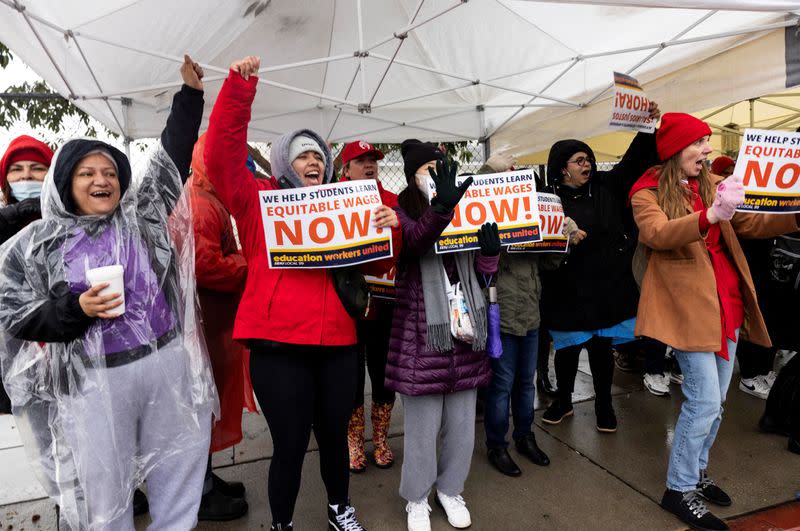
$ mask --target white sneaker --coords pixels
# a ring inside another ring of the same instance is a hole
[[[408,514],[407,519],[407,525],[408,531],[431,531],[431,526],[429,514],[432,511],[426,499],[418,502],[408,502],[406,508]]]
[[[644,374],[644,385],[651,394],[658,396],[664,396],[669,395],[669,389],[670,377],[663,374]]]
[[[764,379],[767,386],[771,389],[777,377],[777,374],[773,371],[768,371],[770,372],[763,376]]]
[[[464,500],[461,495],[453,496],[448,496],[437,491],[437,500],[446,513],[449,522],[452,527],[460,529],[466,528],[471,525],[471,517]]]
[[[761,399],[766,399],[769,393],[770,389],[767,385],[763,377],[758,376],[753,378],[747,379],[744,378],[740,379],[739,388],[741,391]]]

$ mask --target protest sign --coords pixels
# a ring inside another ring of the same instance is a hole
[[[649,107],[650,103],[637,79],[622,73],[614,72],[614,84],[615,90],[612,117],[609,123],[609,128],[617,130],[632,130],[640,132],[653,133],[657,122],[649,117]]]
[[[569,242],[568,237],[562,234],[563,229],[564,213],[560,198],[556,194],[537,193],[538,198],[537,202],[540,216],[542,241],[509,246],[508,253],[533,252],[567,252]]]
[[[373,211],[382,204],[376,181],[369,180],[338,183],[293,189],[261,191],[259,195],[269,266],[273,268],[313,268],[349,266],[389,257],[392,253],[391,240],[391,229],[377,229],[372,222]]]
[[[442,233],[435,246],[436,253],[457,252],[479,248],[477,233],[480,226],[488,222],[497,222],[499,231],[501,244],[507,245],[541,240],[539,221],[539,216],[536,201],[534,173],[531,169],[507,172],[472,176],[474,180],[456,207],[453,220]],[[428,179],[429,197],[435,196],[435,187],[431,179]],[[456,185],[461,184],[468,176],[464,176],[456,178]]]
[[[737,209],[744,212],[800,213],[800,147],[800,133],[768,130],[746,129],[744,135],[733,174],[742,177],[746,195],[745,203]]]
[[[364,276],[372,297],[384,299],[395,299],[395,280],[396,270],[393,266],[390,271],[379,277],[368,275]]]

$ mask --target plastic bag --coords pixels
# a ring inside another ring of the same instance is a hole
[[[474,340],[474,334],[472,324],[469,316],[469,312],[465,298],[461,289],[461,283],[457,282],[453,285],[449,285],[447,292],[449,301],[451,334],[457,339],[471,345]],[[447,276],[445,272],[445,280]]]

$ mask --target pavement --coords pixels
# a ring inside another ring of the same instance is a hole
[[[504,476],[492,469],[485,456],[483,425],[479,417],[471,472],[463,495],[472,514],[472,530],[670,530],[686,528],[658,505],[664,486],[669,449],[682,399],[678,385],[672,385],[669,397],[656,397],[643,389],[641,375],[616,372],[613,393],[619,428],[616,434],[600,434],[595,428],[591,379],[584,354],[576,384],[574,415],[556,426],[542,425],[539,410],[534,430],[540,447],[551,457],[550,467],[538,467],[509,450],[524,472],[518,479]],[[735,500],[731,507],[714,509],[715,514],[728,520],[734,530],[800,529],[800,503],[794,501],[800,494],[800,456],[786,451],[786,438],[759,433],[756,426],[765,402],[738,390],[738,375],[734,375],[719,436],[711,454],[710,474]],[[244,481],[251,511],[243,518],[229,523],[201,522],[197,529],[204,531],[268,530],[271,520],[267,499],[267,473],[272,452],[268,428],[261,414],[245,414],[243,423],[244,439],[238,446],[214,456],[215,471],[224,479]],[[57,530],[54,506],[39,486],[26,459],[11,416],[0,416],[0,531]],[[350,496],[361,521],[371,531],[405,530],[405,503],[398,495],[403,449],[403,411],[399,400],[393,415],[390,436],[397,464],[387,471],[370,466],[364,474],[351,475]],[[319,453],[312,437],[304,465],[303,480],[294,518],[296,530],[326,529],[325,490],[319,475]],[[431,497],[433,531],[452,529]],[[150,520],[145,516],[136,519],[136,530],[145,530]],[[537,410],[548,405],[537,398]]]

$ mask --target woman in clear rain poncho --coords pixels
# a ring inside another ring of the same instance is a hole
[[[79,139],[68,141],[56,154],[44,182],[41,221],[33,223],[0,248],[0,354],[3,376],[29,457],[47,494],[60,506],[60,529],[133,529],[131,499],[135,487],[146,477],[153,529],[189,529],[195,526],[203,483],[205,456],[208,452],[212,410],[217,409],[216,392],[198,326],[190,209],[182,191],[203,111],[202,70],[187,57],[181,71],[185,85],[177,92],[160,142],[138,178],[132,181],[129,161],[121,151],[99,140]],[[119,264],[123,270],[124,293],[101,294],[107,282],[90,287],[86,274],[90,269]]]

